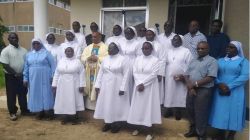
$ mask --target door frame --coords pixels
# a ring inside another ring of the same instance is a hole
[[[210,22],[214,19],[221,19],[224,24],[225,7],[226,0],[213,0],[211,4],[212,9],[211,8]],[[174,26],[173,30],[175,33],[176,25],[176,16],[178,8],[179,7],[185,7],[185,6],[178,6],[177,1],[179,0],[174,0],[174,4],[172,6],[174,7],[174,11],[173,12],[175,13],[171,13],[170,8],[171,4],[170,6],[170,0],[169,0],[169,4],[168,19],[172,19]],[[217,16],[213,10],[216,9],[219,13],[218,12]],[[222,29],[223,31],[224,25],[223,23]],[[216,2],[218,2],[218,5],[215,5]],[[217,6],[218,7],[213,7],[213,6]],[[172,16],[171,14],[173,14],[173,18]],[[221,2],[222,4],[220,7]],[[187,7],[189,6],[186,6],[186,8]],[[219,16],[220,15],[222,16]],[[211,23],[210,24],[211,26]]]

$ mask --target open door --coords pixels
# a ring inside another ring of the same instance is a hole
[[[214,19],[221,19],[222,17],[222,10],[223,0],[170,0],[169,3],[169,18],[173,20],[175,26],[174,29],[176,33],[184,35],[188,32],[188,25],[190,21],[195,19],[195,20],[199,21],[200,25],[200,31],[205,34],[209,34],[209,30],[211,22]]]

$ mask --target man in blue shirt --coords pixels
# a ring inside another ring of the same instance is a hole
[[[196,49],[197,48],[197,44],[202,41],[207,41],[207,40],[204,34],[199,31],[200,26],[198,21],[196,20],[192,20],[190,23],[188,28],[189,32],[186,34],[184,36],[183,46],[189,49],[195,59],[196,57],[197,59],[198,55]]]
[[[185,78],[188,90],[188,94],[186,100],[186,107],[189,123],[190,121],[190,127],[189,132],[183,135],[186,137],[191,137],[198,136],[198,140],[206,140],[206,130],[211,103],[212,95],[212,89],[214,85],[214,79],[216,78],[218,69],[217,60],[212,57],[208,55],[209,51],[209,46],[207,42],[203,41],[200,41],[197,46],[197,50],[198,58],[194,59],[191,61],[187,70],[187,74]]]
[[[211,32],[209,36],[207,36],[207,41],[210,47],[209,55],[217,59],[223,57],[225,57],[226,53],[226,48],[228,45],[230,41],[229,37],[224,33],[221,32],[221,30],[223,23],[221,20],[217,19],[212,21]]]

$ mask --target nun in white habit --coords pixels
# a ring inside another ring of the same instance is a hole
[[[131,105],[129,113],[127,122],[131,124],[143,126],[145,126],[150,130],[152,126],[152,124],[161,124],[161,113],[160,106],[159,89],[159,85],[157,77],[159,70],[159,62],[158,58],[152,55],[153,47],[152,43],[150,42],[145,42],[143,45],[142,52],[143,50],[143,55],[137,57],[134,63],[133,68],[133,76],[135,81],[134,90],[132,98]],[[148,130],[148,134],[146,138],[147,139],[152,139],[152,132]],[[136,135],[138,133],[138,129],[133,132],[133,135]]]
[[[129,95],[126,90],[128,70],[127,61],[125,57],[119,54],[120,46],[118,43],[111,42],[109,46],[108,51],[109,55],[103,61],[100,68],[95,84],[95,88],[98,95],[97,102],[94,114],[94,119],[103,119],[105,124],[102,130],[104,132],[108,131],[110,128],[112,133],[117,133],[120,129],[122,120],[124,123],[127,119],[130,106]]]
[[[57,58],[60,54],[61,51],[60,48],[61,50],[60,46],[58,46],[55,42],[56,39],[54,34],[52,33],[48,33],[46,36],[46,41],[48,41],[44,44],[44,48],[45,47],[47,51],[49,51],[52,55],[57,66],[58,61]]]
[[[180,36],[179,35],[175,35],[172,40],[172,46],[167,52],[165,56],[167,64],[166,69],[166,79],[165,84],[166,90],[164,102],[164,107],[168,108],[173,109],[176,120],[180,120],[182,116],[181,113],[181,108],[185,108],[186,104],[187,88],[184,82],[184,77],[181,75],[185,75],[186,72],[191,60],[193,59],[191,52],[186,48],[182,46],[182,40]]]
[[[125,40],[125,36],[124,38],[122,31],[123,33],[122,28],[120,25],[115,25],[113,28],[113,36],[109,37],[106,41],[105,43],[108,47],[110,43],[115,42],[120,43],[118,44],[123,44]]]
[[[61,51],[59,56],[58,59],[59,60],[64,57],[65,57],[65,49],[69,47],[72,47],[74,49],[74,53],[77,59],[80,59],[82,53],[82,49],[79,43],[76,38],[74,33],[72,31],[68,31],[64,34],[66,35],[65,40],[65,42],[60,45]]]
[[[128,77],[128,87],[127,91],[128,91],[130,96],[130,100],[131,100],[133,91],[134,81],[132,75],[132,69],[135,59],[136,59],[138,50],[140,46],[139,46],[140,44],[136,38],[137,38],[137,33],[135,28],[131,26],[130,26],[126,28],[124,32],[125,34],[125,38],[126,38],[123,44],[121,44],[121,54],[123,54],[126,58],[128,61],[129,72]]]
[[[158,38],[157,31],[153,28],[148,28],[146,32],[146,40],[151,42],[152,43],[154,48],[152,54],[153,55],[159,59],[159,72],[157,78],[158,76],[159,85],[159,89],[161,105],[163,104],[165,91],[165,85],[164,81],[165,77],[165,71],[166,63],[164,63],[164,51],[163,46],[159,43]],[[142,54],[142,51],[140,50],[139,54]]]
[[[65,53],[66,57],[62,58],[59,62],[54,75],[52,85],[53,92],[56,93],[55,103],[54,108],[55,114],[61,114],[65,115],[63,121],[62,119],[62,124],[64,124],[70,121],[74,124],[76,123],[76,115],[77,111],[83,111],[84,109],[83,95],[84,87],[86,87],[84,68],[82,64],[79,59],[76,59],[73,48],[69,47],[65,49]]]
[[[145,34],[146,36],[146,31],[147,29],[143,26],[141,27],[139,27],[137,34],[137,36],[138,34],[137,39],[140,44],[140,46],[141,48],[143,44],[146,40]]]

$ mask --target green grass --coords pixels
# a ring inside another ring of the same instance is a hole
[[[0,65],[0,89],[5,88],[5,79],[2,65]]]

